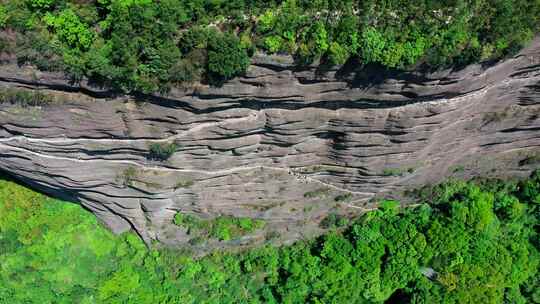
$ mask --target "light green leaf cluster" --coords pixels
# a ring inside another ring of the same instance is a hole
[[[65,42],[68,46],[83,50],[88,49],[92,43],[94,38],[94,34],[80,19],[72,9],[65,9],[57,15],[48,12],[44,17],[44,20],[47,25],[53,28],[60,41]]]
[[[52,7],[57,1],[58,0],[29,0],[31,6],[38,9],[47,9]]]

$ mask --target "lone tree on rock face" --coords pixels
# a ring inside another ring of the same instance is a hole
[[[149,150],[148,159],[152,160],[161,161],[165,161],[169,159],[177,150],[179,148],[177,144],[173,143],[164,144],[158,143],[154,143],[149,146]]]

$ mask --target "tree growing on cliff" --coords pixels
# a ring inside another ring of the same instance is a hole
[[[250,60],[248,55],[246,49],[242,48],[237,37],[229,33],[222,34],[216,32],[214,37],[208,41],[208,71],[209,81],[214,84],[219,84],[227,80],[244,73],[250,64]]]

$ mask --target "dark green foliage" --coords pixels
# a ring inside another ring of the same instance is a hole
[[[334,232],[311,241],[304,241],[282,248],[262,247],[235,254],[218,252],[197,260],[173,250],[149,250],[132,234],[114,236],[98,224],[94,218],[77,206],[53,200],[8,181],[0,181],[0,303],[219,303],[383,303],[390,298],[397,303],[540,303],[540,260],[538,230],[540,215],[540,170],[523,182],[483,181],[479,183],[451,182],[424,191],[426,204],[414,208],[400,209],[398,202],[382,201],[378,210],[367,213],[342,233]],[[252,229],[254,222],[227,218],[215,226],[225,228],[231,221],[240,229]],[[204,220],[178,214],[177,220],[180,225],[199,227]],[[201,244],[205,240],[194,236],[192,244]],[[225,237],[226,232],[215,233]]]
[[[352,199],[353,197],[354,196],[350,193],[347,193],[339,195],[334,198],[334,201],[339,202],[348,201]]]
[[[272,241],[280,238],[280,233],[276,231],[270,231],[265,235],[265,239],[268,241]]]
[[[24,35],[17,36],[16,46],[14,47],[17,57],[17,61],[19,65],[28,64],[34,65],[39,69],[45,71],[60,71],[66,68],[61,56],[61,50],[55,45],[50,44],[48,40],[51,39],[51,35],[47,33],[39,33],[29,32]]]
[[[403,175],[403,171],[401,169],[397,169],[391,168],[393,169],[388,168],[383,170],[383,176],[401,176]]]
[[[410,167],[408,168],[387,168],[383,170],[382,175],[385,176],[403,176],[407,174],[411,174],[414,173],[415,169],[416,168]]]
[[[453,166],[450,168],[453,173],[457,173],[465,171],[465,167],[462,165],[455,165],[457,166]]]
[[[343,64],[353,57],[362,64],[377,64],[387,68],[408,69],[422,64],[434,69],[502,58],[517,51],[537,33],[540,23],[540,4],[537,0],[413,1],[391,0],[387,1],[369,0],[310,1],[298,0],[273,1],[171,0],[109,0],[87,1],[43,0],[5,0],[0,6],[0,28],[15,34],[18,42],[7,51],[16,55],[20,63],[31,63],[43,70],[63,71],[76,82],[88,77],[91,82],[126,92],[165,93],[174,85],[186,85],[199,81],[217,85],[245,71],[256,48],[272,53],[287,53],[293,55],[299,65],[319,63],[323,66]]]
[[[329,194],[330,190],[330,188],[325,187],[304,193],[304,197],[307,198],[321,198],[325,197]]]
[[[169,80],[169,70],[180,58],[181,54],[175,44],[178,34],[178,27],[188,20],[183,7],[180,1],[169,0],[157,2],[149,1],[136,1],[131,4],[121,3],[124,1],[112,1],[107,6],[108,15],[100,24],[104,29],[100,37],[88,52],[94,59],[88,62],[92,78],[99,82],[111,85],[123,90],[129,91],[133,90],[145,92],[166,91]]]
[[[155,143],[150,145],[149,150],[148,159],[160,161],[164,161],[168,160],[177,150],[179,146],[174,143]]]
[[[323,228],[327,229],[334,228],[338,228],[346,226],[349,222],[350,221],[346,218],[340,215],[333,213],[331,213],[321,221],[320,226]]]
[[[209,80],[215,84],[219,84],[226,80],[230,79],[245,72],[250,63],[250,60],[246,50],[242,48],[237,37],[231,34],[216,34],[208,43],[208,66]]]

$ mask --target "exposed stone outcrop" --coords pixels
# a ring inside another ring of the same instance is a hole
[[[221,214],[264,219],[268,223],[266,231],[280,231],[283,240],[292,240],[320,232],[318,222],[330,212],[353,214],[374,208],[376,196],[398,196],[406,189],[440,181],[450,176],[467,177],[481,175],[524,176],[537,166],[540,158],[540,39],[513,58],[487,67],[475,65],[459,71],[446,71],[432,74],[406,73],[387,75],[371,74],[361,71],[297,71],[286,58],[256,57],[246,76],[229,82],[219,89],[201,85],[191,90],[175,89],[167,96],[117,97],[86,85],[72,86],[59,75],[43,74],[24,68],[6,65],[0,69],[0,85],[38,89],[56,97],[57,103],[35,107],[0,104],[0,169],[41,190],[79,202],[93,212],[117,233],[133,228],[147,241],[155,239],[168,244],[182,244],[190,239],[185,230],[172,224],[172,219],[178,210],[212,218]],[[149,147],[154,143],[175,144],[179,147],[168,161],[149,160]],[[258,232],[229,244],[264,240],[264,232]]]

